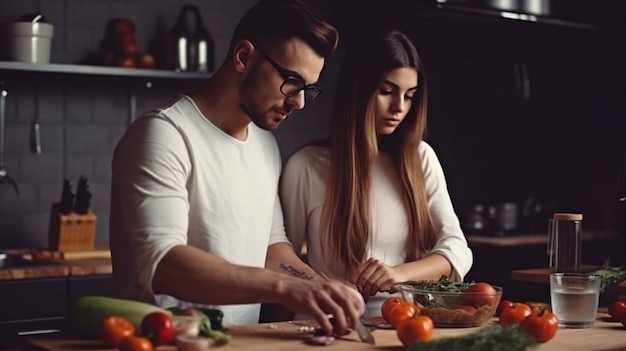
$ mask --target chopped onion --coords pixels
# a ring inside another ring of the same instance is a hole
[[[200,332],[199,326],[200,328],[200,318],[187,318],[185,319],[175,320],[174,324],[175,336],[197,337]]]
[[[316,345],[325,346],[331,344],[335,339],[335,337],[331,335],[313,335],[311,336],[305,340],[305,342],[312,345]]]
[[[212,338],[204,337],[194,336],[196,337],[189,336],[185,336],[181,335],[176,338],[176,344],[177,350],[182,351],[204,351],[211,347],[212,342]]]

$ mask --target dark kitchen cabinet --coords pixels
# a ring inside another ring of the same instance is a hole
[[[0,348],[17,345],[20,335],[54,332],[65,328],[67,312],[72,302],[79,297],[88,295],[111,296],[111,284],[112,276],[108,274],[102,275],[74,276],[66,277],[0,281]]]
[[[494,205],[517,203],[519,212],[526,202],[533,201],[544,207],[544,224],[553,211],[573,211],[585,213],[585,223],[588,228],[615,229],[614,218],[607,219],[605,210],[613,203],[615,195],[610,189],[617,175],[621,149],[620,123],[623,118],[618,96],[619,81],[612,70],[621,66],[616,63],[619,46],[615,43],[603,43],[598,32],[578,29],[533,26],[526,23],[507,26],[483,24],[479,26],[456,22],[451,22],[419,24],[413,35],[422,52],[428,69],[431,97],[428,139],[439,153],[445,168],[453,199],[460,212],[475,204]],[[422,33],[434,32],[442,33],[434,39]],[[583,55],[580,51],[600,53],[596,55]]]
[[[38,279],[16,280],[4,281],[0,282],[0,319],[0,323],[4,323],[14,321],[61,318],[65,315],[67,304],[68,287],[66,278],[52,278],[48,279]]]
[[[15,345],[19,334],[35,330],[42,331],[62,328],[67,308],[68,285],[67,280],[64,276],[63,278],[12,280],[0,282],[0,347]]]

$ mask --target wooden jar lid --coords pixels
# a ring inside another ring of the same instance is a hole
[[[582,221],[583,217],[583,215],[579,213],[555,213],[553,214],[553,218],[554,220],[565,221]]]

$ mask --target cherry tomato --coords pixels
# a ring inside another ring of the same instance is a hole
[[[413,318],[409,318],[402,321],[397,325],[396,332],[399,339],[405,347],[417,341],[424,342],[429,341],[432,337],[434,326],[432,319],[429,316],[421,315]]]
[[[545,309],[543,309],[537,313],[533,313],[522,321],[521,325],[521,329],[540,343],[543,343],[553,338],[558,329],[558,319],[553,313]]]
[[[116,316],[112,315],[107,317],[102,320],[100,331],[101,338],[105,345],[112,347],[117,347],[124,338],[134,335],[136,330],[132,322],[125,318],[120,316]]]
[[[173,341],[175,336],[175,331],[172,319],[169,315],[162,312],[153,312],[146,315],[141,322],[141,334],[145,336],[151,340],[154,346],[158,346],[167,344]]]
[[[464,291],[471,294],[464,294],[464,304],[471,305],[478,308],[484,305],[493,305],[497,299],[496,292],[492,285],[483,282],[479,282],[472,285]]]
[[[413,317],[417,314],[418,310],[417,311],[417,306],[408,302],[404,302],[397,305],[392,308],[389,314],[389,318],[388,323],[390,323],[392,327],[396,328],[398,324],[402,321]]]
[[[529,316],[533,313],[533,309],[528,305],[523,303],[515,302],[511,305],[513,306],[503,308],[500,314],[499,318],[499,322],[501,326],[506,327],[515,324],[520,324]]]
[[[499,304],[496,311],[496,316],[500,316],[501,313],[504,308],[513,306],[514,302],[509,300],[502,300]]]
[[[390,313],[392,308],[399,304],[408,302],[403,299],[403,298],[395,296],[393,296],[386,299],[381,306],[381,314],[383,318],[384,318],[386,322],[390,323],[389,319]]]
[[[611,316],[614,320],[619,321],[623,320],[626,316],[626,300],[615,300],[609,307],[608,311]]]
[[[144,337],[138,336],[130,336],[123,339],[122,340],[119,345],[119,351],[153,351],[154,348],[150,340]]]

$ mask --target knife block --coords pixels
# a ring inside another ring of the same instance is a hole
[[[97,216],[90,210],[85,214],[79,214],[72,212],[65,214],[59,212],[59,203],[53,203],[50,215],[49,228],[49,249],[62,252],[71,251],[90,250],[94,249],[95,237],[95,232],[97,220]]]

